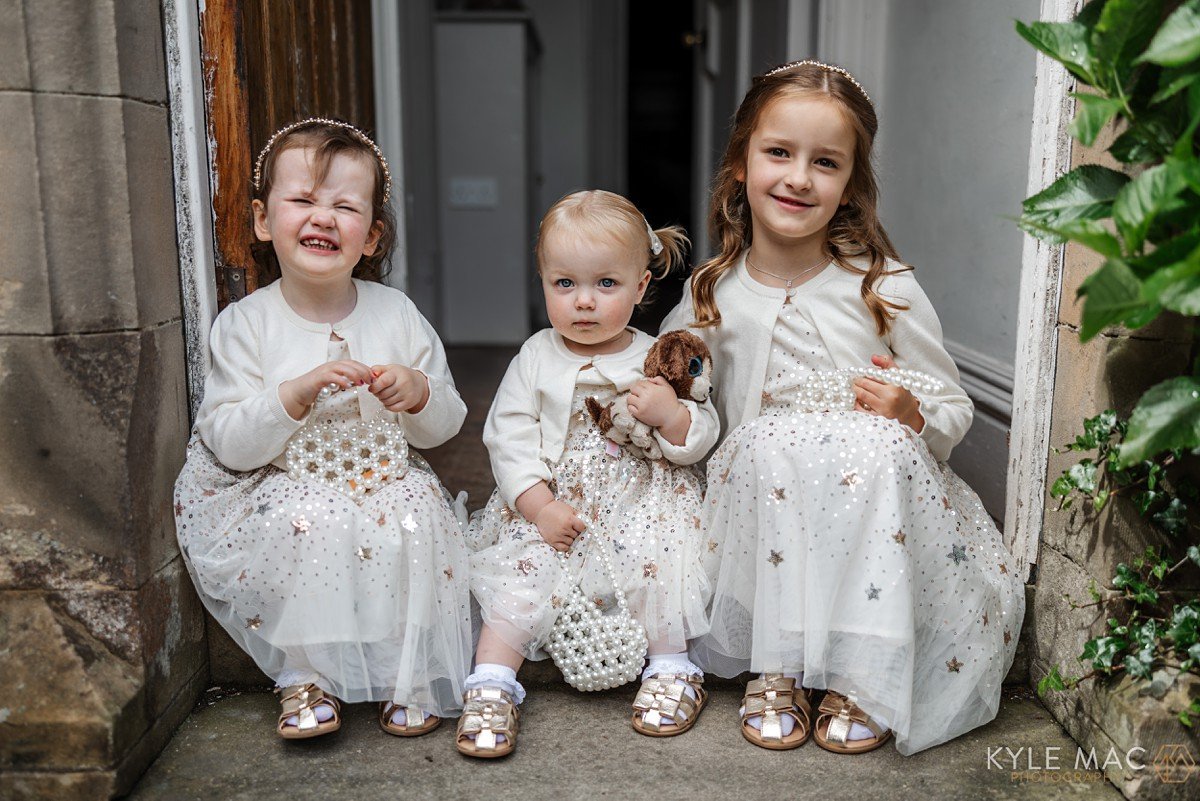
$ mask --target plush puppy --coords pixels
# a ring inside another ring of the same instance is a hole
[[[644,365],[644,373],[647,380],[661,375],[675,391],[678,398],[699,403],[707,400],[711,391],[712,360],[709,349],[699,337],[687,331],[678,330],[662,334],[649,350]],[[662,451],[650,427],[636,420],[627,407],[628,392],[623,392],[604,407],[592,396],[584,400],[587,410],[603,434],[613,442],[626,447],[636,456],[653,460],[662,458]]]

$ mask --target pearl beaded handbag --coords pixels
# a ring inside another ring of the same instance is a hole
[[[289,440],[285,454],[288,475],[295,480],[305,478],[317,481],[340,491],[359,502],[371,491],[390,479],[398,479],[406,473],[409,459],[408,444],[398,423],[391,421],[373,421],[355,420],[348,423],[319,422],[322,409],[337,390],[334,384],[321,390],[307,423]]]
[[[855,396],[852,382],[858,377],[871,377],[882,382],[900,386],[916,395],[927,394],[939,394],[944,388],[943,382],[919,371],[895,368],[864,367],[817,371],[805,379],[795,390],[796,394],[793,404],[799,412],[816,412],[850,410],[854,408]]]
[[[617,608],[604,615],[596,603],[586,597],[577,580],[571,573],[568,553],[557,553],[573,586],[552,629],[546,649],[569,685],[581,691],[598,691],[620,686],[639,678],[649,647],[644,628],[629,612],[625,594],[617,581],[609,550],[604,543],[604,535],[598,532],[594,523],[580,538],[586,538],[600,559],[606,575],[614,587]]]

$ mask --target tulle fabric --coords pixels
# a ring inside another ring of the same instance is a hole
[[[804,670],[804,685],[855,694],[862,709],[891,723],[900,753],[910,754],[946,741],[996,717],[1001,685],[1013,658],[1024,610],[1024,596],[1016,565],[975,493],[946,466],[938,463],[914,431],[892,420],[854,412],[798,413],[776,407],[732,432],[708,463],[708,492],[702,516],[705,530],[719,541],[719,561],[709,562],[714,586],[710,631],[694,644],[692,657],[708,670],[728,678],[745,671]]]
[[[570,551],[571,573],[596,604],[606,611],[616,607],[613,583],[607,576],[588,538],[603,537],[633,617],[645,626],[652,651],[666,653],[685,651],[687,640],[707,630],[708,581],[699,557],[704,546],[699,515],[703,485],[698,471],[666,462],[641,460],[605,440],[583,408],[583,399],[590,395],[605,403],[615,394],[615,388],[583,385],[576,389],[564,455],[554,467],[556,497],[572,505],[585,520],[596,520]],[[532,525],[494,493],[485,508],[473,517],[466,533],[471,549],[471,588],[484,622],[510,647],[531,659],[546,659],[543,648],[572,583],[560,558]]]
[[[318,686],[346,702],[391,701],[442,716],[458,713],[472,651],[468,584],[469,554],[446,492],[425,461],[414,453],[407,474],[374,490],[360,505],[341,492],[311,480],[294,480],[273,465],[243,474],[227,470],[197,437],[193,437],[175,492],[178,542],[205,607],[266,674],[276,680],[285,670],[319,674]]]

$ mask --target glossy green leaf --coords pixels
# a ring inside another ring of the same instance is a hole
[[[1071,134],[1083,144],[1089,146],[1093,144],[1098,134],[1122,108],[1122,103],[1118,100],[1085,93],[1075,93],[1076,103],[1075,116],[1070,127]]]
[[[1023,229],[1034,236],[1040,236],[1040,230],[1060,228],[1076,220],[1098,220],[1106,217],[1111,213],[1112,203],[1118,192],[1129,183],[1129,177],[1117,171],[1095,165],[1084,165],[1061,177],[1043,191],[1025,200],[1022,205],[1023,213],[1019,223]]]
[[[1155,272],[1143,285],[1144,296],[1152,299],[1165,308],[1190,316],[1200,316],[1200,248],[1197,248],[1183,260]]]
[[[1181,376],[1163,382],[1153,387],[1142,396],[1131,415],[1127,435],[1121,448],[1120,463],[1126,466],[1151,458],[1164,451],[1179,449],[1191,450],[1200,447],[1200,378],[1192,376]]]
[[[1174,208],[1179,194],[1186,188],[1187,184],[1181,169],[1171,164],[1162,164],[1146,170],[1119,191],[1113,203],[1112,210],[1113,219],[1129,251],[1140,249],[1156,216]]]
[[[1174,96],[1195,83],[1200,77],[1200,71],[1190,70],[1181,72],[1176,70],[1164,70],[1161,77],[1159,87],[1150,99],[1150,105],[1157,105]]]
[[[1090,42],[1090,30],[1084,25],[1078,22],[1043,22],[1039,21],[1027,24],[1016,21],[1016,32],[1037,49],[1062,64],[1074,75],[1088,84],[1095,85],[1094,68],[1095,62]]]
[[[1118,259],[1109,259],[1099,270],[1083,281],[1078,293],[1084,300],[1080,340],[1087,341],[1110,326],[1121,323],[1144,307],[1141,283],[1126,264]]]
[[[1187,0],[1166,19],[1151,41],[1146,51],[1136,60],[1140,62],[1150,62],[1166,66],[1178,66],[1191,62],[1200,56],[1200,0]]]
[[[1134,60],[1146,47],[1155,35],[1161,15],[1162,0],[1107,0],[1091,35],[1092,49],[1095,61],[1094,72],[1101,81],[1113,93],[1128,84]]]

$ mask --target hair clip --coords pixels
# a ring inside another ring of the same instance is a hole
[[[873,102],[865,90],[849,71],[841,67],[814,60],[805,59],[787,63],[776,67],[765,73],[762,77],[770,77],[793,68],[806,65],[819,67],[826,70],[839,73],[852,83],[869,102]]]
[[[643,215],[643,221],[649,236],[650,244],[650,250],[653,255],[657,256],[663,251],[664,247],[662,241],[651,227]]]
[[[253,186],[256,192],[261,191],[262,181],[262,169],[266,158],[276,141],[281,137],[299,128],[311,125],[322,124],[344,129],[348,131],[370,148],[381,164],[384,175],[383,202],[386,203],[390,197],[391,177],[387,161],[382,152],[373,140],[362,131],[351,124],[343,121],[319,117],[311,117],[300,121],[294,122],[279,129],[272,135],[257,157],[253,177]]]

